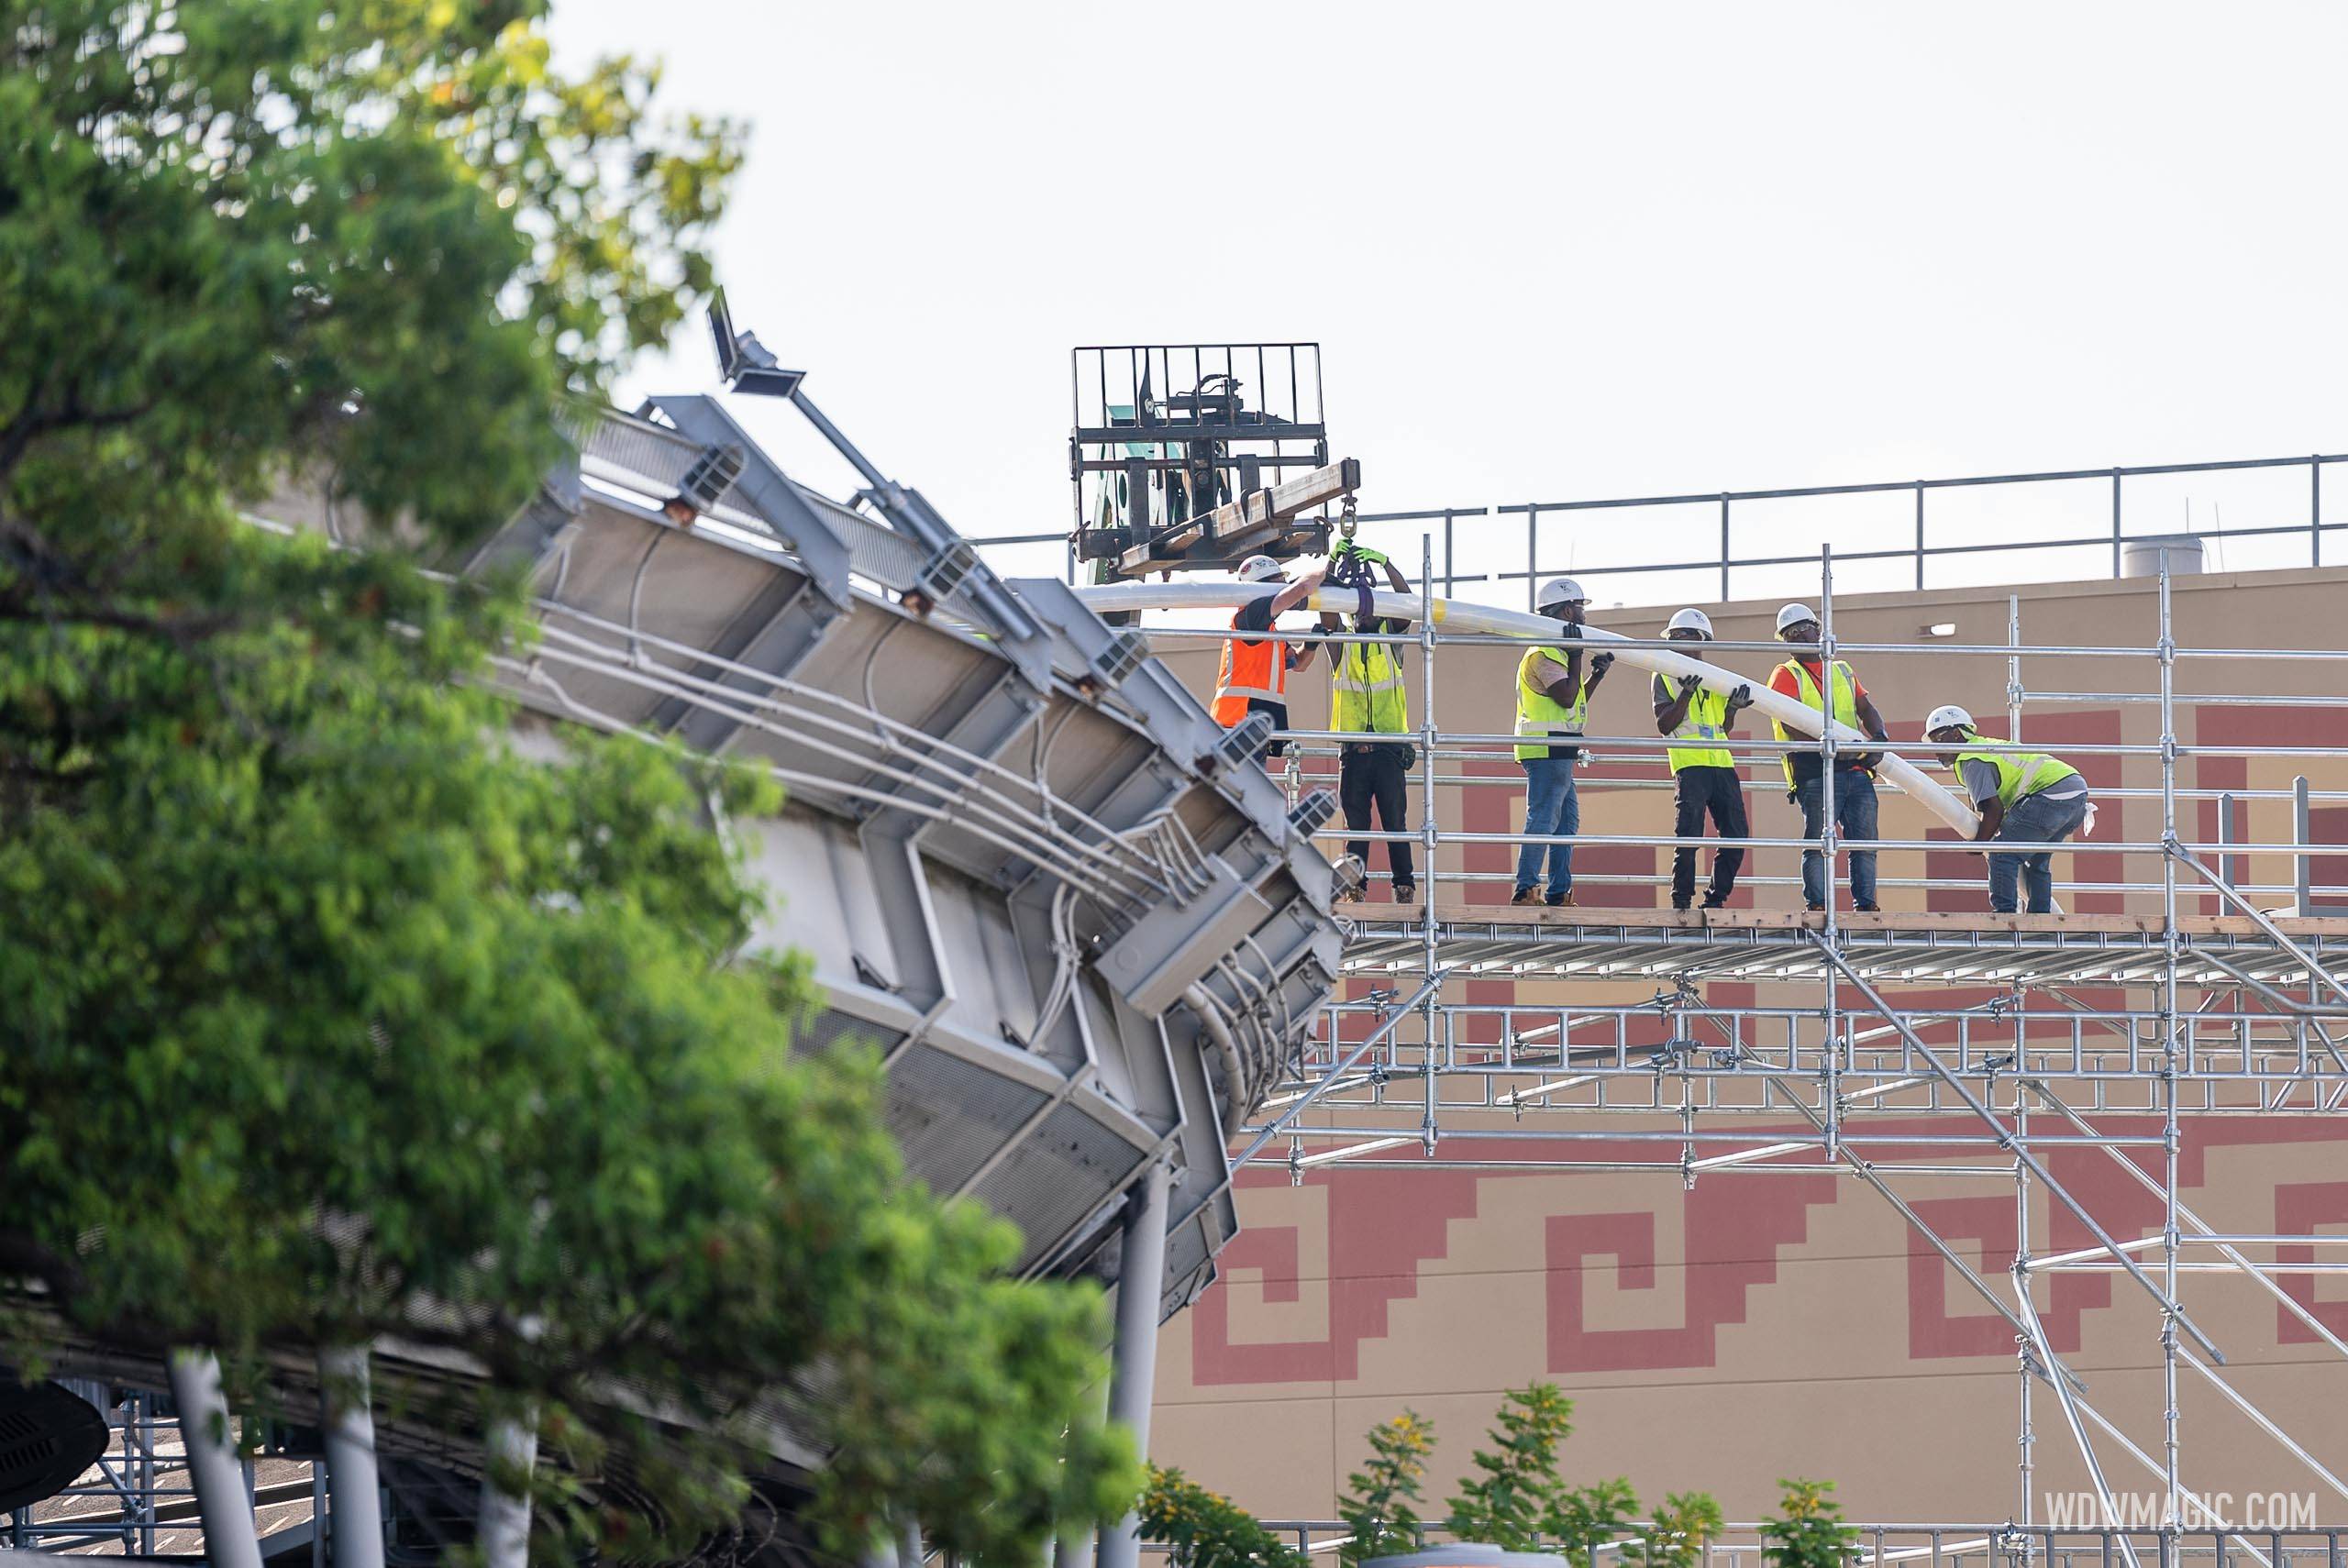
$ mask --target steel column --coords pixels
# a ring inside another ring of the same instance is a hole
[[[261,1568],[257,1529],[235,1438],[230,1433],[230,1418],[216,1357],[210,1351],[177,1350],[169,1355],[169,1375],[205,1536],[206,1559],[216,1568]]]
[[[1160,1303],[1162,1297],[1171,1166],[1162,1160],[1154,1165],[1129,1199],[1122,1231],[1122,1247],[1115,1314],[1116,1329],[1110,1415],[1133,1433],[1137,1451],[1147,1455]],[[1138,1568],[1140,1549],[1139,1518],[1136,1511],[1102,1532],[1099,1559],[1100,1568]]]
[[[371,1404],[369,1353],[363,1346],[349,1346],[321,1352],[318,1358],[322,1408],[322,1432],[326,1461],[334,1563],[339,1568],[382,1568],[383,1540],[378,1467]],[[323,1537],[323,1521],[313,1520],[313,1529]]]

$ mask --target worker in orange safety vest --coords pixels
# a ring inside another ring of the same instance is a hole
[[[1268,713],[1278,732],[1290,727],[1286,700],[1288,675],[1310,665],[1315,650],[1312,643],[1289,644],[1260,637],[1234,637],[1224,642],[1211,713],[1225,728],[1237,727],[1252,712]],[[1262,634],[1273,630],[1277,615],[1303,603],[1323,582],[1322,569],[1310,569],[1290,582],[1272,558],[1258,554],[1243,560],[1236,574],[1242,583],[1282,582],[1278,592],[1251,600],[1235,613],[1231,624],[1235,632]],[[1268,742],[1260,756],[1265,760],[1283,754],[1288,744],[1283,737]]]

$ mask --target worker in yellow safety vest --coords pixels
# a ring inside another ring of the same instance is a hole
[[[1313,656],[1312,643],[1287,644],[1259,635],[1274,629],[1277,615],[1305,602],[1321,584],[1324,573],[1316,568],[1290,581],[1276,559],[1259,553],[1242,561],[1236,574],[1243,583],[1280,583],[1278,591],[1254,599],[1239,607],[1231,619],[1234,632],[1259,634],[1256,638],[1235,636],[1224,642],[1211,713],[1223,727],[1235,728],[1252,712],[1267,712],[1279,733],[1290,728],[1286,698],[1289,674],[1308,667]],[[1278,733],[1259,753],[1259,760],[1282,755],[1289,742]]]
[[[1545,853],[1548,866],[1547,906],[1572,906],[1572,840],[1578,831],[1578,801],[1573,775],[1580,756],[1589,700],[1615,657],[1609,652],[1591,656],[1585,678],[1581,641],[1588,600],[1577,580],[1560,577],[1543,582],[1536,594],[1536,612],[1561,623],[1561,644],[1529,649],[1520,660],[1516,674],[1516,756],[1527,778],[1526,807],[1512,903],[1523,906],[1534,902]]]
[[[1772,672],[1770,690],[1824,714],[1829,712],[1828,673],[1816,648],[1822,635],[1818,616],[1803,604],[1787,604],[1777,614],[1777,638],[1795,647],[1795,654]],[[1838,748],[1832,783],[1833,812],[1840,836],[1848,843],[1872,843],[1877,838],[1877,802],[1873,769],[1882,759],[1877,751]],[[1782,754],[1789,797],[1802,811],[1804,838],[1819,840],[1827,812],[1827,785],[1819,751],[1789,751]],[[1832,665],[1832,719],[1882,743],[1888,739],[1879,713],[1847,662],[1837,658]],[[1866,849],[1850,855],[1850,885],[1855,907],[1863,912],[1877,910],[1877,856]],[[1823,911],[1830,888],[1824,855],[1815,847],[1803,852],[1802,884],[1807,909]],[[1773,720],[1777,739],[1819,740],[1818,731]]]
[[[1391,738],[1340,741],[1339,798],[1347,828],[1358,832],[1370,831],[1374,811],[1380,833],[1407,834],[1407,778],[1416,753],[1408,739],[1410,725],[1403,678],[1396,647],[1388,640],[1331,643],[1332,676],[1331,729],[1347,734]],[[1401,903],[1413,902],[1417,891],[1413,855],[1407,838],[1398,837],[1386,841],[1394,900]],[[1358,635],[1383,639],[1406,634],[1411,622],[1357,613],[1352,625]],[[1347,550],[1366,563],[1381,566],[1392,592],[1409,593],[1411,584],[1382,554],[1348,544]],[[1371,840],[1349,840],[1346,850],[1361,866],[1365,877],[1342,896],[1357,900],[1365,897]],[[1339,631],[1342,624],[1335,612],[1324,611],[1320,624],[1324,633]],[[1367,608],[1368,589],[1362,588],[1363,602]]]
[[[1943,747],[1940,762],[1955,770],[1980,816],[1974,842],[2044,845],[2046,849],[1988,854],[1989,897],[1992,912],[2016,913],[2018,881],[2027,892],[2030,913],[2054,913],[2052,848],[2088,824],[2091,812],[2088,785],[2076,768],[2050,756],[2025,750],[2018,743],[1982,736],[1967,710],[1944,704],[1927,716],[1926,734],[1933,744]]]
[[[1658,733],[1678,743],[1666,748],[1674,778],[1677,804],[1671,907],[1685,911],[1693,902],[1697,841],[1703,835],[1707,813],[1722,840],[1743,840],[1749,833],[1740,771],[1727,745],[1737,713],[1753,702],[1750,685],[1740,684],[1727,693],[1707,688],[1695,677],[1656,674],[1652,680],[1653,708]],[[1731,895],[1745,853],[1742,843],[1724,843],[1716,848],[1703,908],[1722,908]],[[1664,634],[1668,641],[1699,643],[1712,640],[1712,625],[1704,612],[1688,607],[1672,615]]]

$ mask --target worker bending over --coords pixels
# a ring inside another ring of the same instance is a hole
[[[1307,668],[1314,655],[1312,644],[1290,645],[1265,638],[1233,637],[1224,643],[1211,713],[1224,728],[1235,728],[1252,712],[1267,712],[1279,733],[1290,728],[1286,697],[1289,673]],[[1277,593],[1250,601],[1237,609],[1231,621],[1235,632],[1264,634],[1274,629],[1277,615],[1305,602],[1322,582],[1323,571],[1314,569],[1290,581],[1273,558],[1258,554],[1243,560],[1235,575],[1245,583],[1282,582]],[[1259,761],[1282,755],[1289,743],[1278,734],[1259,753]]]
[[[1796,648],[1795,654],[1773,671],[1769,688],[1881,743],[1889,739],[1879,714],[1846,660],[1834,660],[1831,710],[1824,689],[1827,682],[1820,653],[1801,654],[1804,645],[1815,650],[1822,634],[1817,616],[1803,604],[1787,604],[1778,613],[1777,637]],[[1873,843],[1877,837],[1877,802],[1872,769],[1882,760],[1880,752],[1837,749],[1833,784],[1834,823],[1843,840],[1852,843]],[[1804,837],[1818,841],[1824,824],[1826,788],[1820,752],[1789,751],[1782,756],[1789,799],[1802,810]],[[1850,885],[1855,909],[1867,912],[1877,910],[1877,853],[1866,849],[1850,855]],[[1830,890],[1824,855],[1817,848],[1804,850],[1801,882],[1808,910],[1824,910]],[[1801,725],[1773,721],[1778,740],[1821,738]]]
[[[1374,809],[1379,831],[1406,833],[1407,778],[1417,754],[1410,741],[1407,700],[1397,650],[1390,641],[1332,644],[1332,730],[1382,738],[1340,741],[1339,800],[1347,828],[1359,832],[1371,828]],[[1412,903],[1416,895],[1413,855],[1406,839],[1386,840],[1395,901]],[[1399,636],[1411,629],[1407,620],[1356,615],[1354,631],[1380,638]],[[1382,554],[1348,547],[1354,556],[1381,566],[1392,592],[1409,593],[1411,584]],[[1369,840],[1353,840],[1346,847],[1363,866],[1364,878],[1346,897],[1363,898],[1369,863]],[[1336,613],[1324,611],[1320,624],[1324,633],[1340,629]]]
[[[1615,657],[1609,652],[1592,655],[1585,676],[1580,641],[1588,596],[1574,579],[1557,578],[1543,582],[1536,595],[1536,612],[1560,622],[1564,646],[1534,647],[1521,657],[1516,675],[1516,756],[1527,777],[1526,808],[1512,904],[1533,903],[1545,850],[1550,876],[1545,902],[1550,906],[1572,906],[1571,838],[1578,832],[1578,804],[1573,772],[1578,764],[1589,700]]]
[[[2015,743],[1980,735],[1968,711],[1955,705],[1943,705],[1927,716],[1927,737],[1943,749],[1939,761],[1955,770],[1980,815],[1976,843],[2056,845],[2081,828],[2089,810],[2088,790],[2077,769],[2050,756],[2026,751]],[[2051,847],[2041,850],[1988,854],[1989,900],[1993,913],[2016,913],[2018,877],[2027,892],[2030,913],[2054,913]]]
[[[1753,702],[1751,688],[1742,683],[1725,694],[1708,689],[1693,676],[1674,677],[1657,673],[1652,679],[1653,707],[1658,733],[1680,743],[1667,748],[1677,792],[1676,846],[1673,858],[1672,908],[1684,911],[1692,904],[1698,849],[1692,841],[1702,837],[1707,812],[1722,839],[1742,839],[1749,835],[1741,777],[1727,742],[1737,713]],[[1725,906],[1746,853],[1741,843],[1717,845],[1703,908],[1715,909]],[[1712,626],[1704,613],[1689,607],[1673,614],[1665,632],[1667,641],[1711,641]]]

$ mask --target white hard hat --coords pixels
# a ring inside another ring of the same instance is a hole
[[[1925,721],[1925,732],[1928,736],[1943,729],[1955,728],[1969,731],[1976,729],[1975,722],[1971,714],[1962,707],[1952,704],[1945,704],[1933,710]]]
[[[1667,632],[1687,629],[1693,629],[1707,638],[1713,636],[1713,629],[1708,616],[1699,609],[1684,608],[1672,616],[1667,627]]]
[[[1554,605],[1577,602],[1587,602],[1588,596],[1578,580],[1568,577],[1560,577],[1548,580],[1540,586],[1536,600],[1536,609],[1545,610]]]
[[[1258,582],[1275,580],[1282,576],[1282,569],[1279,562],[1268,555],[1257,554],[1245,558],[1237,568],[1236,577],[1243,582]]]
[[[1815,623],[1818,619],[1817,614],[1805,605],[1799,603],[1787,603],[1778,613],[1776,624],[1778,633],[1781,635],[1790,626],[1807,622]]]

